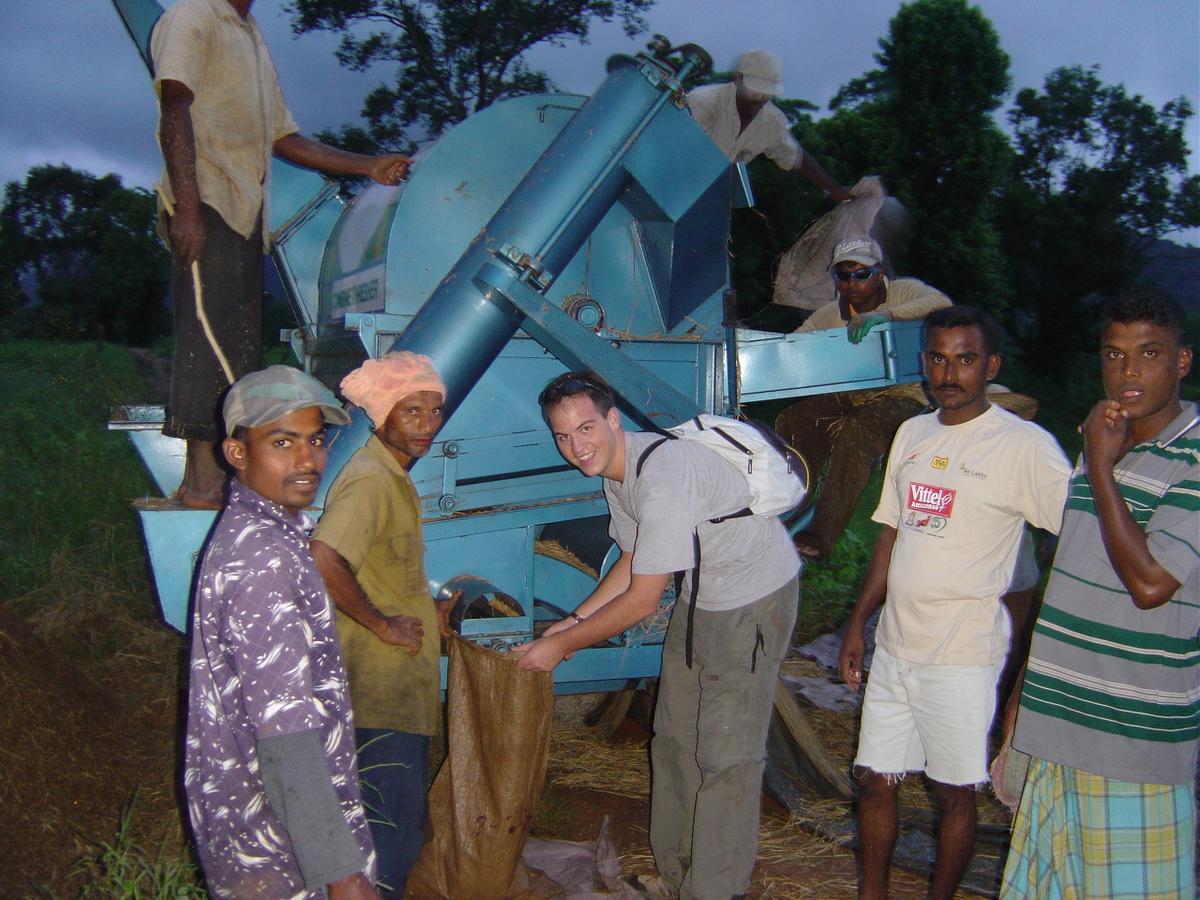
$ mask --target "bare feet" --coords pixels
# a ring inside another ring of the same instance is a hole
[[[188,439],[183,480],[175,496],[185,507],[195,509],[220,510],[223,505],[226,476],[217,461],[214,446],[211,442]]]
[[[807,529],[798,532],[794,537],[793,541],[798,553],[807,560],[820,560],[829,556],[829,549],[823,537],[815,532]]]

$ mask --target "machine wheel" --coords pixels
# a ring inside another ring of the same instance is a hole
[[[616,731],[628,714],[637,691],[636,686],[616,691],[600,694],[596,702],[583,718],[583,724],[591,734],[604,739],[611,737]]]
[[[831,759],[785,681],[781,677],[776,684],[774,710],[767,740],[767,759],[764,786],[770,796],[786,808],[794,808],[802,799],[814,797],[848,799],[853,797],[853,787],[847,773]],[[641,690],[634,685],[622,690],[596,695],[597,701],[582,717],[582,723],[591,733],[601,738],[611,737],[628,714],[649,731],[654,685],[649,684]]]
[[[768,756],[763,786],[774,800],[789,809],[796,806],[802,797],[815,795],[826,798],[850,799],[853,795],[853,787],[847,773],[830,758],[786,682],[780,677],[776,683],[774,710],[768,735],[767,748]]]
[[[564,694],[555,697],[555,718],[562,725],[571,730],[581,730],[600,740],[605,740],[615,733],[629,713],[639,689],[637,681],[631,681],[627,688],[615,691],[578,694]]]

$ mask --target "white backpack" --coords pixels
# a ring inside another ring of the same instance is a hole
[[[677,426],[665,430],[663,439],[653,443],[643,451],[638,460],[635,474],[639,475],[648,455],[665,440],[682,439],[697,442],[714,451],[738,470],[746,480],[751,498],[748,508],[714,521],[749,515],[777,516],[793,511],[803,502],[807,492],[803,463],[771,429],[761,423],[708,414],[702,414]]]
[[[746,480],[751,496],[750,504],[742,510],[709,520],[713,524],[751,515],[778,516],[796,509],[804,499],[807,491],[802,460],[771,429],[759,423],[702,413],[687,422],[663,431],[664,436],[648,445],[639,456],[635,469],[635,477],[639,476],[649,455],[666,441],[678,439],[698,442],[714,451],[738,470]],[[701,546],[698,529],[693,528],[694,563],[685,634],[685,664],[692,669],[694,621],[700,576]]]

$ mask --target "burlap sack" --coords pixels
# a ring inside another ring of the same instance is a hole
[[[864,176],[851,190],[852,200],[840,204],[812,224],[792,247],[781,255],[776,272],[772,303],[803,309],[814,310],[835,298],[835,292],[828,270],[834,246],[844,238],[857,235],[869,235],[878,242],[884,254],[884,266],[890,275],[895,275],[889,258],[902,246],[908,231],[908,213],[898,201],[887,196],[881,181],[875,176]]]
[[[427,900],[450,898],[457,900],[491,900],[530,897],[530,880],[520,857],[546,775],[554,703],[551,674],[519,671],[515,659],[452,636],[449,640],[449,678],[447,696],[447,755],[429,794],[429,822],[432,832],[409,879],[406,897]]]

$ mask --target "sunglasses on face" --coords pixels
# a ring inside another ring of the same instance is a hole
[[[847,283],[852,280],[858,282],[864,282],[875,276],[879,270],[877,266],[850,271],[843,271],[839,270],[832,273],[835,280],[841,283]]]

